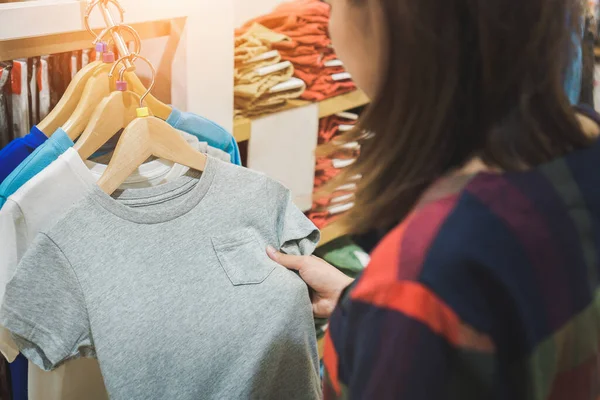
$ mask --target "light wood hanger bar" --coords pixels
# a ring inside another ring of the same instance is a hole
[[[88,48],[92,48],[90,36],[86,30],[58,34],[20,39],[4,40],[0,40],[0,61],[11,60],[22,58],[73,51]],[[171,33],[172,20],[164,20],[132,24],[132,26],[139,34],[141,39],[145,39],[169,36]],[[103,29],[96,29],[95,32],[99,34]]]

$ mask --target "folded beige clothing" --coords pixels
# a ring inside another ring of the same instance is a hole
[[[235,114],[247,117],[255,117],[259,115],[275,112],[286,106],[288,100],[299,98],[307,87],[305,86],[302,87],[282,92],[270,93],[266,93],[262,96],[256,99],[249,101],[244,101],[247,99],[235,99]]]
[[[234,87],[234,94],[236,101],[240,98],[242,98],[244,102],[251,101],[260,97],[272,87],[288,80],[294,75],[294,67],[291,65],[284,69],[264,76],[260,76],[254,71],[247,73],[242,80],[242,82],[248,82],[241,84],[236,84]]]
[[[271,44],[280,42],[291,41],[291,39],[285,35],[274,32],[267,28],[259,24],[254,24],[247,32],[242,35],[235,38],[234,45],[235,48],[234,55],[235,68],[244,68],[244,64],[253,58],[271,50]]]

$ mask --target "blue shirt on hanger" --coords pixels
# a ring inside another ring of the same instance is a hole
[[[225,151],[230,155],[232,164],[241,165],[241,159],[239,149],[236,141],[232,134],[216,123],[201,116],[192,113],[182,112],[173,107],[172,112],[166,122],[175,128],[195,136],[202,142],[207,142],[209,146]]]
[[[37,148],[48,139],[44,133],[35,126],[34,125],[31,129],[29,134],[24,137],[15,139],[13,140],[0,151],[0,183],[2,183],[11,172],[26,158]]]
[[[0,185],[0,208],[3,206],[9,196],[15,192],[25,183],[40,172],[67,150],[75,144],[73,142],[62,128],[58,128],[52,136],[36,149],[12,171]]]

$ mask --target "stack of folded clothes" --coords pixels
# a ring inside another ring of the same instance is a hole
[[[329,5],[319,0],[297,0],[280,4],[272,13],[257,18],[249,22],[239,29],[236,33],[240,35],[247,32],[254,24],[258,23],[274,31],[287,36],[290,40],[273,43],[272,48],[278,50],[282,60],[289,61],[295,66],[294,76],[306,82],[307,88],[300,98],[312,101],[319,101],[355,90],[356,86],[352,81],[350,75],[345,72],[342,62],[338,60],[331,46],[331,41],[328,35]]]
[[[283,61],[279,51],[273,49],[274,44],[290,42],[290,38],[285,35],[275,32],[259,24],[255,23],[245,32],[235,38],[234,104],[236,116],[252,117],[276,111],[284,107],[289,99],[299,98],[306,88],[305,82],[293,77],[294,68],[291,62]]]
[[[338,136],[352,129],[356,124],[358,115],[350,113],[342,113],[321,119],[319,123],[319,132],[318,143],[323,144],[328,143]]]
[[[355,193],[360,175],[350,177],[350,180],[340,185],[327,198],[315,197],[311,210],[306,214],[318,228],[323,228],[337,219],[354,206]],[[358,142],[343,143],[326,157],[317,157],[315,176],[315,192],[317,192],[325,185],[335,178],[356,161],[360,153],[360,146]],[[324,143],[331,143],[340,133],[340,127],[348,127],[341,130],[351,129],[356,122],[354,118],[348,118],[345,112],[343,116],[335,115],[321,120],[319,128],[319,142]]]

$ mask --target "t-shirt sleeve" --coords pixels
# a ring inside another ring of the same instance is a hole
[[[290,190],[277,182],[267,179],[267,194],[274,200],[274,204],[268,212],[272,214],[274,210],[275,217],[274,221],[278,239],[278,243],[281,251],[287,254],[298,255],[309,255],[313,253],[320,239],[320,232],[315,226],[300,210],[293,202]]]
[[[54,242],[44,234],[39,234],[19,264],[16,272],[7,286],[3,303],[0,312],[0,324],[12,332],[14,339],[22,353],[32,362],[45,370],[51,370],[67,359],[81,355],[85,349],[91,348],[91,335],[87,310],[83,294],[77,278],[67,258]]]

